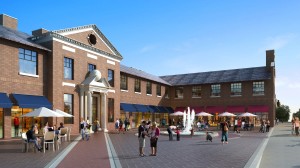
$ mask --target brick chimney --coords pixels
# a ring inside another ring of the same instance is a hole
[[[267,50],[266,53],[266,67],[269,68],[271,67],[275,67],[275,57],[274,50]]]
[[[18,23],[17,19],[5,14],[1,14],[0,17],[0,25],[2,25],[2,26],[16,30],[17,30]]]
[[[41,28],[33,31],[32,30],[32,35],[35,36],[39,36],[43,35],[43,34],[48,32],[48,30]]]

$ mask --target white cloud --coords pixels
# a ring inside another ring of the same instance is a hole
[[[273,37],[269,37],[265,39],[264,44],[265,42],[264,48],[262,48],[262,50],[271,49],[277,50],[284,47],[285,46],[291,41],[295,38],[296,38],[296,35],[294,34],[288,34],[286,35],[282,35]]]

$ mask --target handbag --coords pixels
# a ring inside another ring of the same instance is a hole
[[[228,130],[228,128],[226,124],[224,126],[224,131],[227,132]]]

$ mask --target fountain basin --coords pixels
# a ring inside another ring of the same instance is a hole
[[[218,132],[210,131],[197,131],[196,133],[195,131],[193,136],[206,136],[206,132],[210,132],[208,133],[213,137],[219,136]],[[180,134],[182,136],[190,136],[191,134],[191,132],[189,131],[181,131]],[[168,132],[166,131],[160,131],[160,134],[163,135],[168,135]],[[175,135],[177,134],[173,131],[172,130],[173,135]]]

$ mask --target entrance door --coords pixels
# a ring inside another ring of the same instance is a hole
[[[98,97],[94,97],[93,95],[92,100],[92,118],[94,121],[90,121],[90,122],[94,122],[96,119],[99,121],[98,108],[99,110],[98,104],[98,100],[99,102]]]

